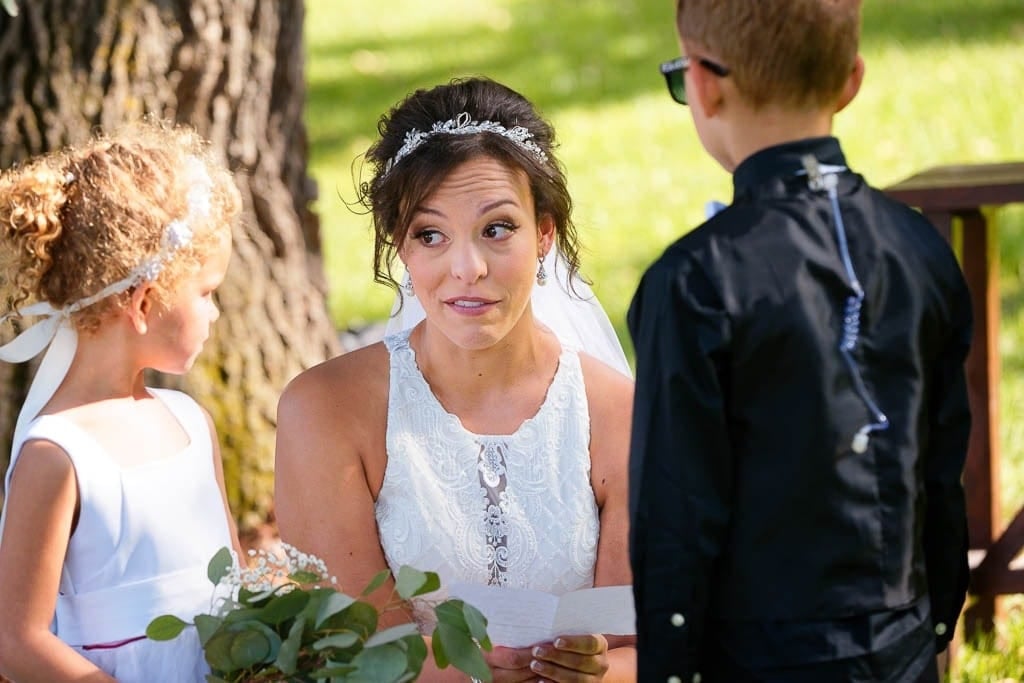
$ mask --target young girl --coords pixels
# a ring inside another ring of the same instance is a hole
[[[17,420],[0,531],[0,673],[19,681],[202,681],[207,670],[195,631],[168,642],[147,641],[144,628],[156,616],[170,612],[188,620],[209,607],[211,592],[205,565],[220,546],[239,547],[226,502],[217,439],[209,415],[184,393],[145,387],[145,369],[181,375],[191,367],[219,314],[211,295],[224,277],[231,251],[231,227],[241,203],[230,174],[210,161],[202,141],[192,130],[142,121],[111,136],[99,136],[83,146],[48,155],[0,175],[0,277],[9,311],[2,319],[30,315],[42,318],[0,349],[0,360],[22,362],[48,348]]]

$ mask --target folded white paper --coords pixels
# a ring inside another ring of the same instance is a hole
[[[600,587],[578,590],[558,596],[541,591],[463,583],[454,583],[449,586],[449,594],[479,609],[488,620],[487,631],[493,644],[511,647],[522,647],[553,640],[556,636],[590,634],[635,635],[635,613],[631,586],[625,585]]]

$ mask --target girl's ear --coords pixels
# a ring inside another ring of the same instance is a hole
[[[148,317],[152,314],[154,305],[150,296],[150,292],[152,288],[150,284],[141,284],[131,291],[127,313],[128,317],[138,334],[143,335],[148,332]]]
[[[547,255],[555,241],[556,233],[555,219],[549,214],[543,214],[538,221],[538,256],[542,257]]]

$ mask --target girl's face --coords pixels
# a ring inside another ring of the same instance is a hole
[[[490,157],[479,157],[456,167],[415,211],[400,253],[409,273],[415,293],[425,312],[428,324],[433,325],[457,346],[470,350],[486,348],[505,338],[518,324],[529,305],[538,267],[538,257],[548,252],[554,237],[554,220],[546,216],[538,224],[527,176],[523,171],[511,169]]]
[[[219,318],[219,310],[213,300],[213,293],[225,277],[231,253],[231,237],[225,230],[223,235],[209,253],[196,274],[183,280],[167,307],[156,310],[149,316],[147,337],[152,340],[151,359],[147,365],[157,370],[173,374],[182,374],[191,368],[209,335],[211,324]]]

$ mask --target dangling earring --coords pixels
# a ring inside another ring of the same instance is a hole
[[[539,267],[536,276],[536,281],[538,286],[545,286],[548,278],[545,268],[544,263],[544,256],[539,256],[538,259]]]
[[[404,294],[410,297],[414,297],[415,293],[412,281],[410,276],[407,271],[400,286]]]

